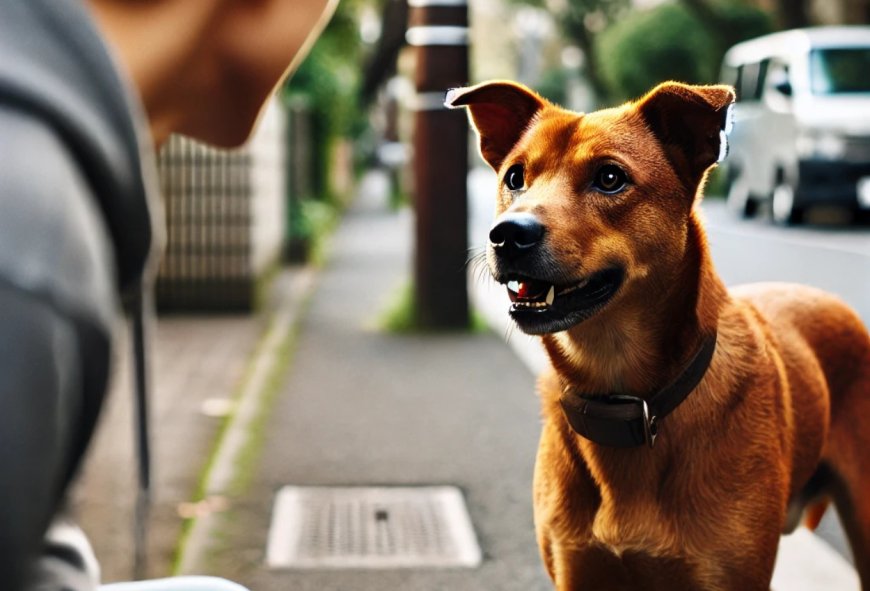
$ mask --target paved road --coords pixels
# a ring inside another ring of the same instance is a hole
[[[819,224],[790,228],[778,227],[763,219],[741,220],[727,210],[723,200],[709,199],[703,204],[709,240],[717,270],[728,285],[760,281],[786,281],[810,284],[837,294],[857,310],[866,323],[870,326],[870,228],[837,224]],[[829,511],[817,532],[828,544],[820,544],[808,533],[784,538],[774,580],[774,588],[795,591],[799,589],[858,589],[857,579],[842,558],[852,560],[834,511]],[[485,279],[473,282],[475,304],[493,325],[500,327],[515,350],[533,372],[538,372],[546,361],[537,341],[512,330],[506,312],[509,303],[503,290]],[[487,231],[492,221],[496,177],[489,169],[476,168],[469,175],[470,211],[470,242],[478,252],[486,242]]]
[[[704,206],[711,246],[718,271],[729,285],[757,281],[783,280],[809,284],[836,293],[856,309],[866,323],[870,324],[870,227],[839,224],[811,225],[788,228],[774,226],[764,219],[742,220],[731,214],[721,200],[708,200]]]

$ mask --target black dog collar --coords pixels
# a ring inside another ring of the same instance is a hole
[[[646,444],[652,449],[656,438],[660,421],[673,411],[698,385],[708,369],[715,349],[717,336],[715,332],[706,338],[688,365],[671,384],[646,399],[622,394],[596,395],[573,392],[566,386],[560,401],[567,420],[576,433],[593,442],[610,447],[634,447]]]

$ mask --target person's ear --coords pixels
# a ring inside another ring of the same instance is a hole
[[[690,184],[697,184],[707,169],[724,158],[727,153],[727,137],[731,124],[731,107],[735,99],[735,91],[729,86],[720,85],[704,86],[695,86],[665,81],[635,103],[636,108],[659,141],[678,175]]]
[[[447,94],[444,105],[450,108],[468,107],[471,122],[479,138],[480,152],[484,159],[493,169],[498,170],[501,164],[523,134],[539,111],[547,105],[546,101],[526,87],[516,83],[505,81],[491,81],[470,87],[451,89]]]

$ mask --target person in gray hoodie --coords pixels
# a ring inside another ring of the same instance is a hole
[[[298,63],[333,11],[335,0],[0,0],[0,587],[5,590],[33,589],[83,591],[98,584],[86,558],[46,537],[85,452],[104,400],[116,333],[124,300],[135,301],[150,278],[161,234],[152,148],[177,131],[226,148],[246,140],[269,93]]]

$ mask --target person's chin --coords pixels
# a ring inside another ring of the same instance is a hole
[[[218,105],[213,101],[212,107],[199,113],[178,131],[193,138],[219,148],[228,149],[237,148],[245,144],[252,134],[258,120],[262,104],[251,101],[247,105],[241,100],[231,100],[222,105]]]
[[[253,130],[253,121],[248,121],[242,122],[227,116],[227,121],[222,122],[189,129],[182,130],[181,132],[198,140],[206,143],[218,148],[227,149],[232,149],[237,148],[245,144],[251,135]]]

